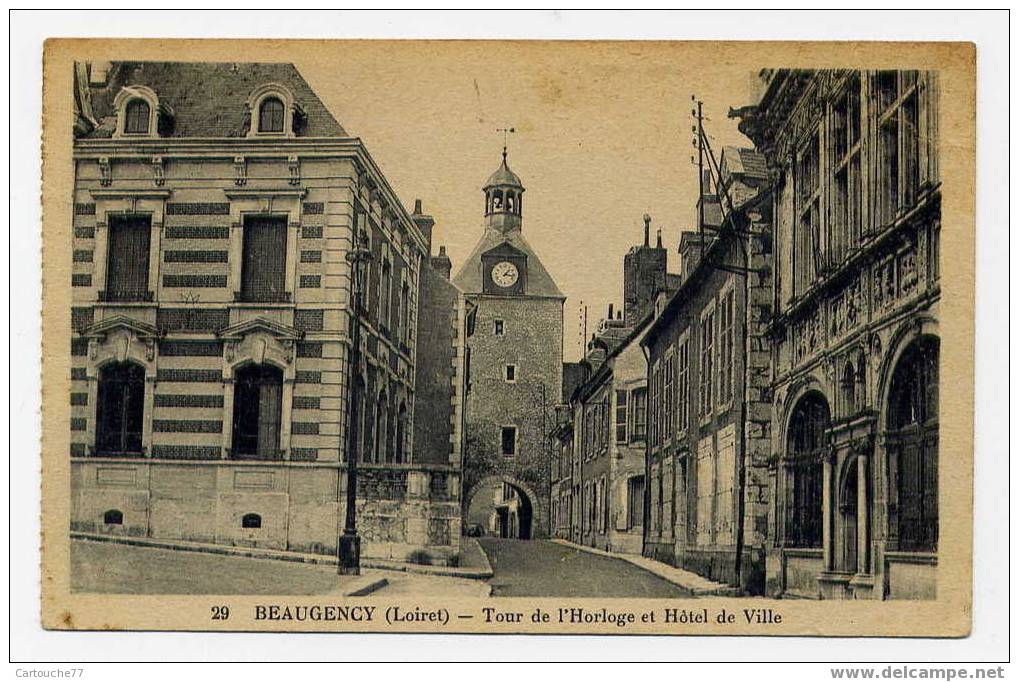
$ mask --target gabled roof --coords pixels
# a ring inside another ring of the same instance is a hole
[[[721,169],[723,177],[728,175],[767,181],[768,175],[765,156],[753,149],[731,146],[723,147],[721,162]]]
[[[246,137],[250,127],[247,104],[248,96],[259,86],[275,83],[288,87],[306,115],[304,125],[299,134],[303,137],[346,137],[347,133],[332,115],[293,65],[288,63],[138,62],[114,62],[109,71],[106,85],[88,87],[92,113],[99,126],[84,136],[91,138],[108,138],[114,133],[116,112],[112,103],[118,92],[126,86],[146,86],[156,93],[160,104],[173,110],[174,126],[169,138],[204,137]]]
[[[506,244],[519,250],[527,256],[527,281],[525,295],[559,298],[565,298],[532,248],[526,241],[519,230],[512,230],[506,233],[490,228],[486,228],[479,242],[454,278],[454,284],[466,294],[482,293],[483,289],[482,255],[499,246]]]

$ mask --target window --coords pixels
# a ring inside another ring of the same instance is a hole
[[[830,238],[831,261],[836,264],[842,262],[855,248],[861,239],[860,228],[862,200],[861,179],[861,84],[858,76],[853,76],[848,82],[845,92],[834,104],[832,112],[832,162],[833,180],[832,213],[833,223]]]
[[[719,352],[718,356],[719,364],[718,393],[720,406],[728,406],[732,400],[734,391],[733,378],[734,332],[735,312],[734,308],[735,296],[733,289],[729,289],[722,297],[719,306]]]
[[[494,335],[499,336],[504,335],[504,321],[500,319],[495,319],[493,325],[493,331]]]
[[[676,426],[677,434],[686,431],[689,425],[689,415],[690,411],[689,394],[689,343],[685,334],[681,338],[676,352],[677,372],[677,415]]]
[[[628,393],[624,390],[616,390],[615,394],[616,398],[615,417],[615,441],[618,443],[627,443],[627,401]]]
[[[411,339],[410,310],[410,304],[409,300],[410,292],[409,286],[406,282],[402,284],[400,300],[400,338],[405,344],[409,344]]]
[[[655,447],[659,444],[658,425],[658,413],[660,410],[661,395],[659,383],[660,375],[661,374],[659,361],[655,361],[652,365],[649,380],[650,393],[649,406],[649,438],[651,446]]]
[[[110,363],[100,368],[97,388],[96,449],[99,454],[140,454],[142,450],[143,417],[145,384],[145,370],[141,365],[131,362]]]
[[[632,529],[643,526],[645,481],[644,476],[635,476],[628,479],[627,484],[627,498],[628,502],[627,515],[627,528]]]
[[[700,326],[700,335],[701,343],[700,352],[699,399],[699,412],[702,417],[710,415],[713,407],[714,350],[715,318],[715,310],[711,309],[701,317]]]
[[[632,401],[632,423],[631,434],[632,440],[642,440],[646,438],[647,424],[647,388],[641,388],[633,391],[631,395]]]
[[[896,487],[898,498],[898,549],[906,551],[936,551],[938,539],[938,378],[939,341],[932,337],[924,337],[912,344],[902,356],[893,375],[889,394],[887,442],[890,454],[896,465]]]
[[[388,259],[382,261],[381,270],[381,276],[379,294],[379,300],[378,319],[381,326],[388,328],[390,324],[390,312],[392,289],[392,267]]]
[[[787,446],[792,488],[788,514],[789,521],[786,535],[787,547],[820,547],[822,543],[822,464],[827,442],[826,432],[830,421],[830,412],[826,401],[818,393],[811,393],[801,399],[791,416]]]
[[[105,301],[141,301],[148,299],[149,264],[151,225],[151,216],[118,216],[110,218],[109,231]]]
[[[517,430],[515,426],[504,426],[501,430],[501,447],[502,455],[508,457],[515,456],[517,445],[516,441],[517,435]]]
[[[505,365],[504,372],[504,378],[506,382],[511,383],[515,383],[517,375],[517,369],[515,365],[509,364]]]
[[[248,302],[284,302],[286,298],[285,288],[287,248],[287,218],[283,216],[246,216],[244,221],[243,238],[240,300]]]
[[[917,87],[918,71],[882,71],[875,74],[873,82],[877,103],[878,153],[878,203],[877,228],[886,225],[893,221],[900,210],[912,204],[919,186],[919,120]]]
[[[243,459],[273,460],[281,458],[280,443],[283,371],[269,364],[249,364],[235,371],[234,406],[232,444],[232,456]]]
[[[255,513],[249,513],[242,516],[241,523],[242,528],[249,529],[259,529],[262,525],[262,519],[260,515]]]
[[[123,525],[123,515],[122,511],[115,509],[104,511],[103,520],[104,525]]]
[[[396,463],[404,463],[406,431],[407,413],[406,405],[402,402],[398,412],[396,428],[395,459]]]
[[[605,477],[602,477],[602,528],[603,532],[607,532],[610,524],[610,498],[609,491]]]
[[[126,104],[125,113],[124,133],[146,135],[149,131],[151,107],[144,99],[133,99]]]
[[[673,381],[674,377],[674,351],[670,348],[666,356],[662,373],[663,407],[660,430],[662,442],[671,440],[674,429],[675,420],[674,407]]]
[[[375,439],[373,451],[374,462],[380,463],[385,460],[388,433],[387,432],[388,419],[387,412],[387,397],[385,391],[382,391],[379,396],[376,408],[374,430]]]
[[[259,117],[258,130],[262,133],[282,133],[284,130],[284,115],[285,109],[282,101],[275,97],[268,97],[263,99],[259,107]]]
[[[814,282],[817,273],[822,269],[820,232],[821,228],[820,192],[820,160],[819,133],[815,131],[798,154],[796,165],[796,220],[793,261],[794,283],[794,294],[800,294],[807,290]]]

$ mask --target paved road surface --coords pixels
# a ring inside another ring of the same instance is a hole
[[[228,556],[99,542],[71,541],[72,591],[132,594],[236,594],[259,595],[269,594],[308,595],[340,594],[352,578],[338,576],[335,567],[265,559]]]
[[[691,596],[687,591],[620,559],[598,556],[545,540],[533,540],[529,541],[491,538],[478,538],[489,557],[494,573],[490,583],[493,588],[492,596],[553,596],[582,598],[609,597],[682,598]]]

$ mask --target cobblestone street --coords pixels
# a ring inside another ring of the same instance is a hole
[[[619,559],[598,556],[548,541],[525,541],[480,537],[479,541],[487,553],[495,573],[491,581],[493,596],[531,596],[637,598],[683,598],[691,596],[689,592],[650,573]]]

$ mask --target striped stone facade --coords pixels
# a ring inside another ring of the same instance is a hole
[[[384,446],[360,446],[359,459],[366,462],[359,493],[364,554],[402,559],[414,549],[427,548],[439,561],[455,553],[459,529],[459,473],[447,464],[422,466],[413,445],[418,281],[428,243],[358,139],[343,134],[326,137],[105,137],[92,134],[76,138],[73,218],[71,384],[72,529],[332,553],[343,525],[351,276],[347,255],[355,230],[367,234],[373,254],[367,305],[362,320],[361,375],[370,405],[384,395],[392,414],[404,414],[406,428],[391,425]],[[275,366],[283,375],[278,454],[252,461],[232,452],[236,371],[253,364]],[[141,452],[109,454],[96,447],[97,392],[101,367],[115,361],[144,367],[145,385]],[[243,234],[249,215],[286,219],[285,291],[277,302],[242,302]],[[126,303],[106,293],[111,223],[118,216],[145,216],[150,222],[148,293]],[[392,277],[390,324],[377,302],[383,258]],[[287,84],[272,83],[273,92],[308,89],[303,80]],[[103,522],[110,509],[123,512],[123,523],[113,527]],[[243,528],[241,517],[257,513],[259,528]],[[175,107],[182,126],[191,125],[185,103]],[[208,65],[214,77],[231,77],[220,65]],[[271,65],[300,79],[288,65]],[[315,111],[314,102],[305,101],[302,112]]]

